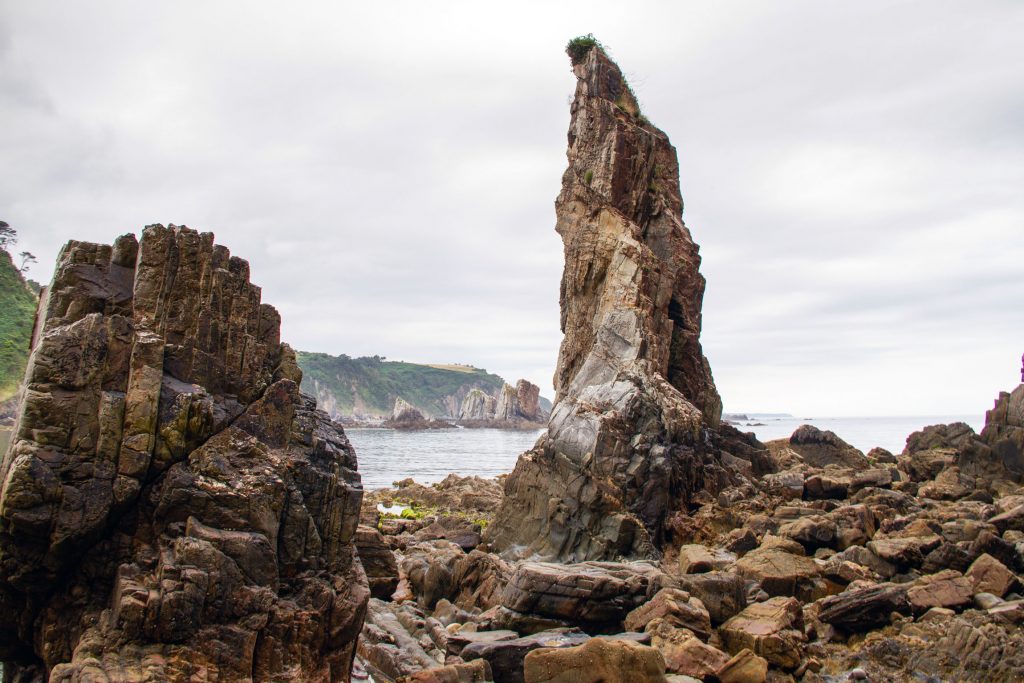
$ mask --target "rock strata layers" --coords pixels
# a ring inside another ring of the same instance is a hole
[[[71,241],[60,253],[53,280],[41,299],[23,393],[11,446],[0,463],[0,654],[6,675],[23,680],[189,680],[326,681],[347,680],[369,592],[354,544],[362,491],[354,452],[342,430],[297,390],[301,376],[292,351],[279,337],[280,317],[249,281],[249,264],[214,242],[213,234],[156,225],[145,228],[140,241],[128,234],[111,246]]]
[[[541,426],[546,414],[540,404],[540,388],[524,379],[519,379],[514,387],[505,383],[495,398],[478,389],[471,390],[462,401],[459,412],[459,422],[465,426],[504,427],[508,426],[530,428]]]
[[[671,514],[685,510],[698,490],[716,490],[728,475],[721,466],[720,447],[724,434],[738,441],[734,461],[750,455],[757,443],[744,443],[736,430],[717,432],[722,405],[699,341],[704,280],[700,274],[698,249],[683,222],[676,153],[665,134],[641,117],[636,101],[619,69],[598,45],[573,60],[578,81],[569,132],[568,165],[556,203],[557,229],[564,243],[565,265],[561,285],[561,326],[564,333],[555,378],[556,398],[546,434],[532,451],[522,456],[506,485],[506,499],[487,535],[495,547],[509,554],[572,561],[655,556],[669,533]]]

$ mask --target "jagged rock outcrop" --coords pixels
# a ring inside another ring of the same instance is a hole
[[[400,397],[398,397],[395,402],[391,417],[391,421],[396,422],[402,422],[423,421],[425,417],[422,412]]]
[[[515,387],[505,384],[497,398],[494,413],[494,419],[508,421],[524,421],[537,422],[544,418],[540,405],[540,388],[524,379],[519,379]]]
[[[13,440],[0,465],[0,652],[6,675],[23,680],[190,680],[323,681],[347,680],[368,596],[367,582],[353,545],[362,493],[354,452],[342,430],[297,389],[301,376],[291,349],[279,339],[280,317],[249,281],[249,264],[214,242],[213,234],[155,224],[110,246],[72,241],[60,253],[51,287],[43,292]]]
[[[478,389],[471,390],[462,402],[459,413],[459,422],[467,426],[492,427],[535,427],[542,424],[546,415],[540,404],[540,388],[524,379],[519,379],[515,387],[505,383],[498,392],[497,397],[491,396]]]
[[[518,380],[515,388],[518,407],[517,414],[524,419],[532,421],[540,421],[544,416],[540,403],[540,388],[525,379]]]
[[[498,420],[510,420],[515,419],[518,415],[518,398],[515,388],[506,383],[502,388],[496,400],[494,418]]]
[[[507,553],[567,561],[653,556],[666,537],[670,515],[686,509],[697,491],[716,488],[729,476],[720,463],[721,439],[737,440],[735,456],[757,448],[756,442],[742,444],[740,434],[727,426],[718,431],[722,405],[699,342],[704,279],[700,274],[698,249],[683,222],[676,153],[666,135],[641,117],[636,101],[618,68],[598,45],[573,61],[578,80],[569,133],[568,165],[556,203],[557,231],[564,241],[565,265],[561,286],[561,326],[564,333],[555,377],[556,399],[545,436],[520,460],[506,484],[506,499],[487,535],[495,547]]]
[[[465,421],[486,420],[493,419],[495,412],[495,399],[482,390],[477,388],[472,388],[467,394],[461,403],[458,416],[460,421]]]

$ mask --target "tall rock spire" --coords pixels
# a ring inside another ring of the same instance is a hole
[[[684,509],[695,492],[713,483],[720,466],[708,433],[720,424],[721,402],[699,342],[704,279],[700,274],[698,249],[683,222],[676,152],[666,135],[646,120],[621,72],[596,41],[572,42],[569,50],[577,83],[568,138],[568,165],[556,203],[556,229],[563,239],[565,264],[561,285],[561,326],[564,333],[555,376],[556,399],[545,438],[520,459],[506,486],[506,498],[488,535],[497,549],[565,561],[654,555],[664,539],[666,518],[674,511]]]

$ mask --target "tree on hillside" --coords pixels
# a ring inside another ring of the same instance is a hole
[[[15,229],[11,228],[7,222],[0,220],[0,248],[5,250],[9,247],[13,247],[17,240],[17,234]]]
[[[30,264],[37,263],[37,259],[34,255],[27,251],[23,251],[18,255],[21,259],[21,264],[19,271],[23,274],[25,274],[29,268]]]

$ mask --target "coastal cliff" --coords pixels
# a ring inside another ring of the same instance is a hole
[[[353,543],[362,493],[355,455],[342,430],[298,390],[301,375],[292,350],[279,339],[280,316],[249,280],[249,264],[214,242],[213,235],[182,227],[153,225],[108,245],[71,241],[60,253],[51,285],[42,293],[12,442],[0,465],[0,654],[7,680],[166,680],[347,681],[370,590]]]
[[[506,484],[506,497],[487,536],[497,549],[563,561],[656,556],[667,535],[667,519],[676,511],[685,511],[696,493],[728,479],[715,442],[720,436],[721,401],[700,345],[701,307],[705,282],[699,272],[699,250],[683,222],[676,153],[667,136],[646,120],[621,72],[598,44],[572,55],[577,84],[568,137],[568,165],[556,203],[556,229],[563,241],[565,261],[560,293],[562,340],[555,377],[556,398],[546,432],[533,451],[522,456]],[[747,456],[760,445],[731,434],[739,443],[734,455]]]

